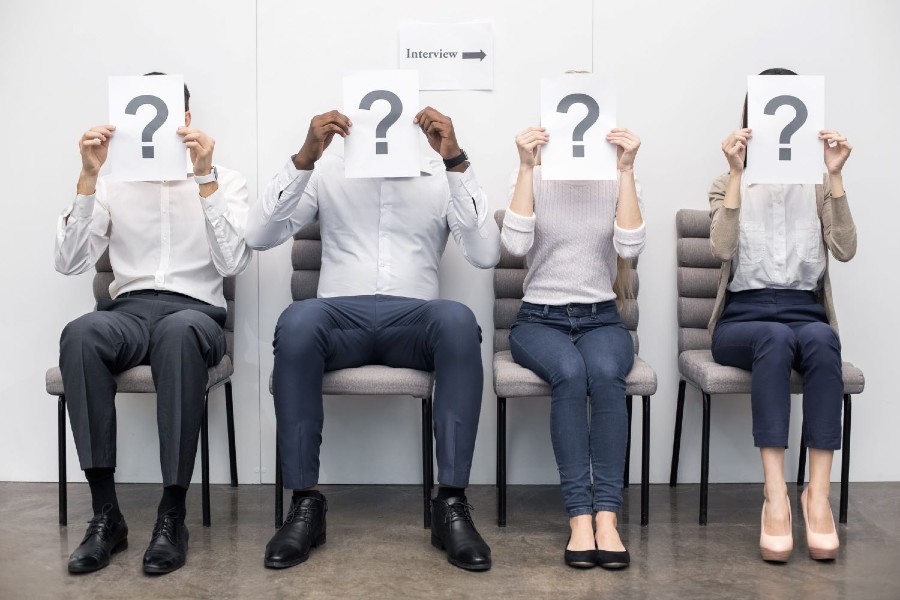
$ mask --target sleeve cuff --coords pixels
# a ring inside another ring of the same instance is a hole
[[[507,208],[504,218],[503,225],[504,228],[508,227],[512,230],[524,233],[530,233],[534,231],[536,219],[535,215],[533,214],[529,217],[521,215]]]
[[[452,198],[472,198],[476,196],[480,188],[475,177],[474,170],[471,163],[466,170],[462,172],[446,171],[447,178]]]
[[[300,170],[295,167],[292,159],[289,159],[281,170],[277,174],[275,178],[278,188],[282,192],[288,191],[297,187],[304,188],[312,176],[313,170]]]
[[[61,213],[64,218],[73,217],[77,219],[83,219],[92,217],[94,207],[96,199],[96,195],[82,195],[78,194],[72,204]]]
[[[220,186],[214,193],[207,197],[200,197],[202,207],[208,221],[212,223],[221,217],[227,210],[227,199]]]
[[[615,239],[621,243],[629,245],[640,244],[645,240],[646,234],[646,224],[645,222],[635,229],[624,229],[614,223],[614,231]]]

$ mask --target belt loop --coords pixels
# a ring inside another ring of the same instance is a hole
[[[547,319],[549,315],[549,305],[545,304],[543,308],[543,312],[542,315],[544,319]]]

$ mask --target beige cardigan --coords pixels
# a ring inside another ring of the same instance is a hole
[[[716,299],[708,329],[711,335],[724,308],[727,286],[730,281],[732,260],[738,250],[740,210],[724,207],[724,201],[729,175],[724,173],[713,181],[709,194],[711,223],[710,240],[712,254],[722,262]],[[818,217],[822,227],[823,237],[826,247],[837,260],[845,263],[854,257],[857,247],[856,228],[850,212],[846,196],[832,197],[829,180],[826,174],[823,184],[815,186]],[[817,292],[818,299],[824,306],[829,323],[837,332],[838,326],[832,296],[828,267],[828,257],[826,252],[826,263],[822,286]]]

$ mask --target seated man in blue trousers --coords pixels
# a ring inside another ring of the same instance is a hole
[[[274,399],[284,484],[294,490],[287,520],[266,547],[265,566],[273,568],[291,567],[306,560],[312,548],[325,541],[326,498],[317,490],[323,423],[322,379],[325,371],[375,364],[436,372],[434,416],[439,488],[432,502],[432,543],[447,552],[450,563],[471,571],[491,568],[490,549],[474,527],[464,492],[468,483],[481,404],[483,377],[480,348],[481,331],[471,310],[457,302],[438,299],[438,267],[450,234],[471,264],[479,268],[492,268],[499,260],[499,232],[464,152],[460,149],[451,120],[429,106],[414,118],[443,162],[429,160],[420,177],[347,179],[342,158],[322,154],[335,135],[350,136],[351,122],[335,110],[313,118],[302,148],[269,183],[263,196],[251,210],[246,234],[249,246],[264,250],[284,242],[305,226],[319,220],[323,248],[318,298],[293,303],[283,312],[277,324],[274,342]]]

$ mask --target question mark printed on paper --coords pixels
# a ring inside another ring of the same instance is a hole
[[[386,140],[388,130],[401,116],[403,107],[400,98],[392,92],[385,90],[375,90],[366,94],[362,99],[359,106],[360,109],[369,110],[376,101],[381,100],[387,101],[390,105],[390,110],[384,118],[380,121],[376,127],[376,154],[388,154],[388,143]],[[378,141],[380,139],[386,141]]]
[[[806,106],[799,98],[789,95],[780,95],[770,100],[766,105],[764,109],[764,114],[769,115],[774,115],[779,107],[787,105],[793,107],[795,111],[795,116],[782,130],[779,140],[780,144],[790,145],[790,141],[793,134],[806,122],[808,115],[808,110]],[[779,149],[779,160],[786,161],[791,160],[791,147],[783,147]]]
[[[164,124],[168,117],[168,109],[165,103],[158,97],[151,95],[141,95],[132,99],[126,107],[125,114],[136,115],[138,108],[144,105],[152,105],[156,110],[156,115],[144,128],[142,134],[142,141],[145,145],[142,146],[142,154],[143,158],[154,158],[154,149],[152,145],[152,138],[156,131]]]
[[[573,130],[572,138],[573,142],[572,153],[573,157],[584,157],[584,149],[583,142],[585,132],[598,120],[599,114],[599,105],[593,98],[585,94],[579,93],[574,93],[566,96],[560,100],[556,112],[567,113],[571,106],[575,104],[583,104],[587,109],[587,114]],[[576,142],[582,142],[582,144],[576,144]]]

